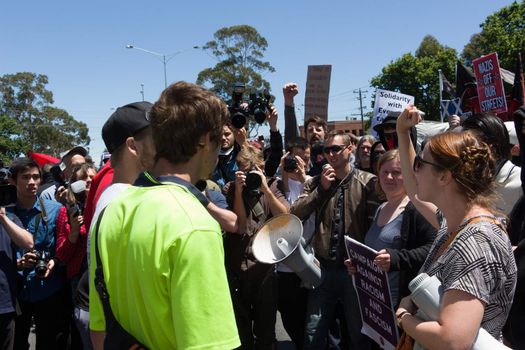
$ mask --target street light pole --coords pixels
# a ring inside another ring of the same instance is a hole
[[[163,63],[164,75],[165,89],[167,86],[167,74],[166,63],[167,63],[166,59],[166,55],[161,56],[163,57]]]
[[[167,86],[167,64],[171,59],[177,55],[189,50],[189,49],[184,50],[175,52],[176,53],[168,54],[168,55],[149,50],[142,48],[129,44],[125,47],[129,49],[134,49],[142,51],[148,53],[157,57],[162,60],[163,66],[164,77],[165,89]],[[201,47],[197,46],[193,46],[192,49],[198,49]]]

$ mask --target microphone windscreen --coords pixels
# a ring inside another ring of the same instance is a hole
[[[86,181],[82,180],[79,180],[71,184],[71,188],[73,193],[76,194],[80,193],[86,190]]]

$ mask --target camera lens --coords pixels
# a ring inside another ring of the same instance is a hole
[[[231,123],[235,128],[240,129],[245,126],[246,122],[246,118],[244,114],[240,112],[235,112],[231,117]]]
[[[246,179],[245,184],[246,182],[246,188],[250,191],[257,191],[260,187],[262,183],[262,179],[261,178],[258,174],[254,173],[246,173]]]
[[[40,277],[44,277],[46,273],[47,269],[47,265],[45,261],[43,260],[38,260],[38,261],[35,267],[35,273]]]
[[[263,124],[265,122],[266,118],[266,108],[263,107],[257,108],[254,110],[254,117],[255,121],[259,124]]]
[[[291,155],[290,155],[286,157],[284,161],[284,169],[282,169],[286,172],[293,172],[298,168],[297,163],[297,161],[295,157]]]

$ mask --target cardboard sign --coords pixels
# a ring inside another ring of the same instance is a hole
[[[373,128],[375,125],[380,124],[389,112],[402,112],[408,104],[414,104],[414,96],[412,96],[396,92],[385,90],[380,89],[376,89],[375,99],[374,104],[374,115],[371,124],[371,132],[374,137],[378,138],[377,134]]]
[[[357,270],[357,272],[353,277],[353,282],[357,292],[363,326],[361,332],[376,341],[382,348],[395,350],[399,338],[391,298],[387,272],[382,271],[373,261],[377,254],[377,252],[369,247],[345,235],[345,243],[348,254]]]
[[[480,109],[482,113],[490,112],[495,114],[507,112],[507,105],[504,91],[503,82],[501,75],[497,53],[492,53],[473,60],[474,71],[476,78]]]
[[[308,67],[306,87],[305,98],[305,114],[304,119],[306,120],[310,117],[315,115],[327,120],[328,112],[328,105],[330,84],[331,72],[331,65],[309,65]]]

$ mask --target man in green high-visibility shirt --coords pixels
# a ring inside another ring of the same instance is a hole
[[[94,283],[97,262],[95,249],[98,245],[104,278],[114,319],[138,342],[151,349],[231,349],[240,346],[224,265],[224,255],[220,226],[206,210],[207,199],[192,185],[200,179],[208,178],[216,165],[223,126],[230,117],[226,105],[212,93],[194,84],[178,82],[165,89],[149,114],[156,152],[155,163],[151,171],[140,175],[133,186],[109,204],[101,215],[98,231],[96,222],[92,224],[90,287],[90,327],[93,332],[107,332],[106,341],[113,335],[107,326],[102,303]],[[94,344],[95,350],[102,344]]]

